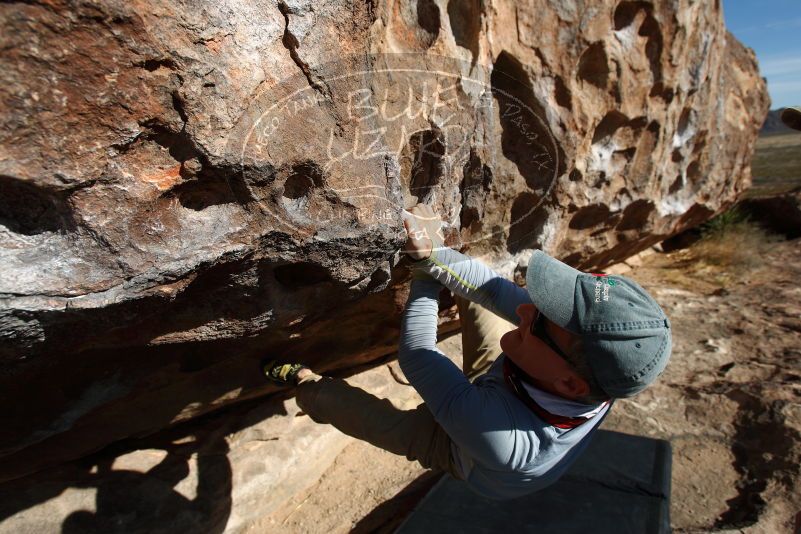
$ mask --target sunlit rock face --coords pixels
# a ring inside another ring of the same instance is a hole
[[[752,53],[726,32],[719,2],[505,1],[456,0],[293,2],[104,2],[100,4],[2,4],[0,172],[0,389],[7,412],[0,436],[0,479],[13,478],[97,449],[123,437],[143,434],[266,391],[254,369],[263,355],[304,360],[321,371],[351,367],[394,352],[408,276],[398,253],[404,239],[400,210],[419,201],[432,204],[444,219],[448,242],[490,262],[507,276],[538,247],[582,269],[603,268],[705,219],[734,201],[750,181],[748,162],[769,102]]]

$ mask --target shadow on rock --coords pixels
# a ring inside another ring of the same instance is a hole
[[[190,435],[177,438],[170,436],[114,446],[89,457],[21,481],[12,481],[0,487],[0,519],[0,532],[29,531],[54,532],[62,518],[61,533],[201,532],[216,533],[223,532],[231,512],[232,468],[227,456],[229,448],[222,434],[211,439]],[[75,510],[64,517],[64,503]],[[23,509],[29,512],[23,516],[14,516]]]
[[[223,439],[199,447],[194,443],[179,445],[166,444],[163,450],[134,451],[132,464],[163,453],[163,457],[158,464],[143,472],[132,469],[113,469],[116,458],[106,457],[92,465],[76,486],[86,488],[96,488],[96,511],[82,510],[74,511],[63,520],[62,529],[63,534],[123,532],[177,532],[200,531],[211,533],[223,532],[231,510],[231,493],[232,479],[231,466],[226,456],[229,448]],[[188,479],[192,470],[189,463],[196,456],[197,484],[195,490],[187,483],[183,493],[178,491],[184,481]]]

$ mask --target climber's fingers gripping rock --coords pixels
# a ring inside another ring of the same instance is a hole
[[[419,260],[429,258],[432,249],[436,250],[444,246],[444,235],[442,231],[443,222],[440,217],[436,214],[431,206],[424,204],[418,204],[407,211],[403,210],[403,221],[407,234],[407,240],[404,250],[412,259]]]

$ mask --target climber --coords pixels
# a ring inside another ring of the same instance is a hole
[[[402,411],[343,380],[318,376],[300,363],[262,362],[262,372],[277,383],[297,384],[297,404],[317,422],[334,424],[340,431],[416,461],[425,467],[444,470],[486,497],[501,499],[516,497],[543,488],[559,478],[585,447],[617,398],[630,397],[645,388],[666,366],[671,350],[670,323],[661,308],[641,287],[626,277],[582,273],[536,250],[528,263],[526,290],[496,274],[483,263],[442,245],[441,222],[430,206],[420,205],[414,206],[403,221],[407,232],[406,254],[414,261],[413,279],[403,319],[398,359],[405,376],[425,401],[413,410]],[[455,294],[462,324],[464,362],[462,371],[437,348],[438,295],[443,285]]]

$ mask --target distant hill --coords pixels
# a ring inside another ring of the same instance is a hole
[[[774,110],[770,110],[760,131],[760,135],[769,135],[791,133],[795,132],[795,130],[789,128],[780,120],[780,113],[785,108],[781,108]]]

